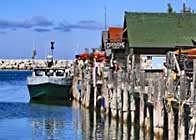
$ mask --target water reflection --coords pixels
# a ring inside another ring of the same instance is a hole
[[[118,121],[114,119],[110,119],[106,116],[102,115],[101,113],[97,113],[92,110],[86,109],[82,107],[76,102],[70,102],[50,100],[41,101],[37,100],[31,101],[31,103],[27,103],[29,100],[29,96],[28,91],[26,85],[26,77],[32,73],[30,72],[26,72],[2,71],[0,74],[0,85],[1,83],[0,92],[0,140],[11,140],[15,139],[24,140],[92,140],[138,140],[139,138],[142,140],[150,140],[150,133],[145,133],[141,128],[139,132],[134,125],[127,124],[123,124]]]
[[[120,119],[109,119],[109,117],[102,114],[103,113],[93,111],[92,109],[86,109],[81,106],[76,102],[72,102],[64,103],[66,105],[62,105],[63,103],[60,103],[60,105],[54,104],[42,104],[38,103],[23,104],[19,103],[0,103],[0,126],[3,130],[0,130],[0,139],[13,139],[14,135],[19,139],[45,140],[139,140],[137,139],[145,140],[154,139],[150,137],[150,133],[146,133],[141,129],[136,131],[136,126],[128,123],[120,123]]]
[[[40,138],[53,140],[58,139],[61,139],[64,134],[65,124],[64,125],[64,120],[50,119],[32,119],[32,130],[33,140],[39,140]],[[59,137],[60,135],[60,138]]]
[[[54,101],[52,105],[50,101],[47,105],[45,101],[42,105],[41,102],[36,102],[36,104],[34,100],[34,103],[31,103],[31,110],[30,110],[32,118],[32,139],[35,140],[45,139],[50,140],[63,140],[61,139],[70,140],[80,140],[81,138],[80,120],[80,116],[76,117],[73,112],[79,112],[79,108],[75,109],[70,106],[70,102],[64,102],[64,105],[58,101],[58,106]],[[78,123],[78,126],[76,127],[75,123]]]
[[[137,129],[138,127],[129,123],[120,123],[120,120],[115,119],[111,119],[107,116],[106,116],[99,112],[96,112],[91,109],[87,109],[80,106],[75,102],[73,102],[72,107],[75,108],[80,108],[81,121],[82,139],[85,140],[91,139],[94,140],[139,140],[151,140],[155,138],[151,137],[150,133],[146,133],[143,129]],[[73,114],[74,118],[78,118],[79,112],[74,112]]]

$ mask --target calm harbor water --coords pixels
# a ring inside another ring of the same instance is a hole
[[[87,109],[82,108],[78,103],[69,101],[65,101],[61,102],[59,101],[47,102],[47,104],[36,103],[29,102],[30,99],[26,85],[26,77],[32,73],[29,71],[0,71],[0,140],[62,140],[91,140],[89,139],[98,140],[111,140],[109,139],[118,140],[130,140],[134,139],[136,140],[140,138],[142,139],[146,139],[142,130],[139,136],[135,135],[135,130],[130,126],[126,124],[121,124],[114,120],[110,120],[106,117]]]

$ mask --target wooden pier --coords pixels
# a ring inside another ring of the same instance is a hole
[[[155,35],[149,47],[145,47],[145,41],[145,37],[142,38],[145,34],[141,34],[141,41],[144,42],[143,47],[139,46],[138,42],[133,40],[129,36],[133,32],[138,30],[131,28],[138,26],[131,19],[138,20],[142,17],[145,18],[140,26],[143,31],[149,31],[146,27],[148,25],[148,18],[160,16],[159,20],[164,20],[165,24],[170,23],[169,19],[164,17],[171,16],[169,17],[174,20],[181,15],[171,15],[163,14],[162,16],[154,14],[125,13],[125,23],[123,28],[109,28],[108,35],[107,37],[103,31],[102,40],[102,46],[101,50],[94,49],[92,53],[88,53],[86,52],[76,57],[75,65],[75,69],[72,89],[73,93],[73,97],[85,107],[101,111],[103,115],[106,115],[113,120],[117,120],[118,123],[112,125],[123,125],[134,126],[134,130],[136,135],[135,138],[139,140],[140,134],[140,130],[142,127],[149,139],[178,140],[196,140],[196,70],[196,56],[180,50],[190,50],[195,47],[184,39],[177,42],[183,44],[187,43],[187,45],[175,46],[170,37],[176,36],[175,31],[176,33],[179,29],[177,25],[172,25],[173,34],[168,34],[167,39],[160,43],[163,44],[157,44],[161,35],[157,36],[155,34],[162,32],[166,34],[168,32],[163,29],[154,27],[151,31]],[[154,58],[162,58],[161,67],[154,67],[153,64]],[[122,131],[131,131],[128,133],[132,133],[130,128],[128,126],[127,129]],[[164,44],[170,44],[166,47],[162,47]],[[184,15],[184,18],[190,18],[186,15]],[[145,29],[143,23],[146,24]],[[188,32],[186,37],[189,37]],[[194,14],[192,18],[196,17]],[[152,24],[158,24],[156,22]]]

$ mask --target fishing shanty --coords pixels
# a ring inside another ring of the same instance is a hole
[[[178,13],[147,13],[125,12],[124,19],[124,23],[122,27],[109,27],[107,31],[102,32],[101,48],[95,48],[91,53],[87,48],[84,53],[76,55],[72,89],[74,98],[84,106],[88,108],[93,107],[99,109],[102,113],[107,115],[111,118],[116,118],[119,122],[126,123],[128,128],[134,125],[134,131],[137,131],[136,139],[139,139],[139,133],[141,128],[149,133],[151,139],[180,140],[186,140],[191,139],[196,140],[196,64],[196,14],[190,12]]]

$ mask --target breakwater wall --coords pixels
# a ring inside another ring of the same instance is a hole
[[[30,59],[0,59],[0,70],[13,70],[11,69],[16,70],[31,70],[35,68],[44,68],[48,65],[47,64],[46,60],[38,59],[34,60]],[[54,62],[57,67],[61,67],[70,66],[72,65],[72,61],[70,60],[55,60]]]

